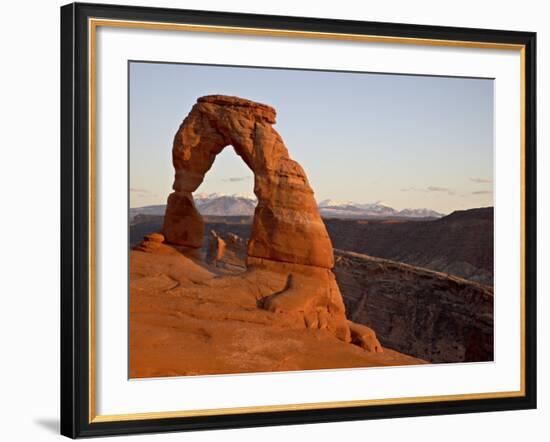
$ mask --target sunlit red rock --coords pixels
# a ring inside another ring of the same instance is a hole
[[[333,268],[332,244],[319,214],[313,193],[304,170],[298,163],[291,159],[282,139],[272,126],[275,121],[276,111],[266,105],[235,97],[215,95],[200,98],[182,123],[174,138],[172,159],[175,170],[174,191],[169,198],[163,229],[167,242],[197,248],[201,245],[204,232],[203,223],[193,203],[192,194],[203,181],[205,175],[211,167],[217,154],[230,145],[254,173],[254,192],[258,200],[251,237],[248,246],[248,256],[327,268]]]

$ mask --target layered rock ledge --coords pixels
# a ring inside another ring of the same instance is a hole
[[[177,246],[157,242],[155,237],[147,240],[130,253],[130,378],[287,371],[296,370],[350,368],[421,364],[425,362],[387,348],[382,349],[372,330],[367,327],[350,323],[352,342],[344,342],[329,328],[326,310],[322,309],[314,314],[279,309],[278,294],[288,290],[290,273],[253,266],[242,272],[229,274],[213,265],[189,256]],[[312,276],[297,274],[288,299],[298,299],[312,287],[317,290],[331,279],[327,269],[318,268]],[[325,278],[324,284],[316,284],[317,272]]]

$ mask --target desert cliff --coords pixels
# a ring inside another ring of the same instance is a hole
[[[341,250],[335,250],[336,264],[334,271],[339,285],[343,293],[348,317],[355,322],[368,324],[375,330],[382,345],[433,362],[469,362],[493,360],[493,288],[458,277],[402,263]]]

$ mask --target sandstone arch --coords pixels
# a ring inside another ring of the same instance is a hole
[[[167,242],[196,249],[202,245],[204,230],[202,218],[195,207],[192,194],[199,186],[219,153],[227,146],[232,145],[235,151],[254,173],[254,192],[258,200],[255,212],[251,236],[247,250],[249,263],[262,259],[331,269],[333,265],[332,245],[324,224],[321,219],[305,172],[297,162],[291,159],[282,139],[272,126],[275,122],[276,112],[272,107],[237,97],[213,95],[199,98],[175,135],[172,153],[172,159],[175,170],[174,192],[169,196],[163,230]]]
[[[278,318],[294,324],[293,326],[325,330],[347,343],[353,339],[366,349],[366,341],[373,348],[371,337],[352,328],[346,318],[343,300],[333,271],[333,251],[331,242],[321,217],[305,172],[299,164],[291,158],[279,134],[273,129],[276,113],[272,107],[241,98],[218,95],[200,97],[175,134],[171,158],[175,169],[174,191],[169,197],[164,221],[163,232],[166,243],[196,249],[201,247],[204,236],[204,226],[202,218],[194,204],[192,193],[199,187],[218,154],[229,144],[254,173],[254,191],[258,199],[250,239],[247,246],[247,272],[234,279],[219,280],[216,284],[224,284],[224,290],[239,292],[243,287],[254,287],[258,307],[276,313]]]

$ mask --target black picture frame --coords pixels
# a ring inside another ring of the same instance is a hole
[[[72,3],[61,8],[61,434],[72,438],[137,433],[232,428],[449,414],[536,408],[536,94],[536,33],[523,32],[324,19],[157,8]],[[179,23],[264,29],[275,29],[324,33],[335,33],[520,45],[524,46],[525,115],[524,140],[525,147],[524,216],[525,247],[524,262],[525,321],[524,352],[524,396],[410,403],[310,410],[263,412],[209,416],[90,422],[89,331],[89,261],[90,245],[88,240],[89,216],[89,146],[88,18],[95,18],[170,23]]]

